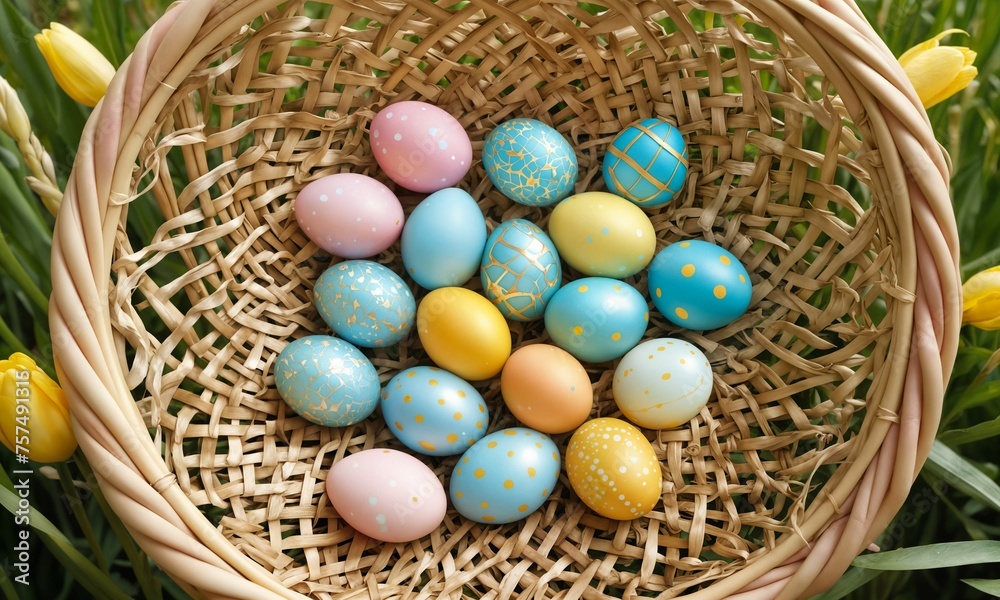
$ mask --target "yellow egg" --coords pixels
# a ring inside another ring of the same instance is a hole
[[[443,287],[430,292],[421,301],[417,310],[417,328],[420,341],[428,356],[440,367],[470,381],[487,379],[496,375],[500,372],[511,352],[511,335],[505,319],[498,309],[486,298],[468,289],[455,287]]]
[[[566,452],[566,470],[571,487],[587,506],[604,517],[619,520],[630,520],[646,515],[659,501],[661,496],[662,476],[659,463],[651,445],[638,429],[625,421],[613,418],[597,418],[584,423],[571,437]]]
[[[575,269],[587,275],[620,278],[631,276],[645,268],[652,260],[656,245],[655,231],[649,217],[636,205],[618,196],[605,192],[586,192],[567,198],[554,208],[549,221],[549,234],[561,257]]]

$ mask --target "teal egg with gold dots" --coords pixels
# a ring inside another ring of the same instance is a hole
[[[485,296],[498,308],[505,318],[515,321],[530,321],[542,318],[548,302],[560,287],[562,280],[562,271],[560,257],[554,244],[547,234],[533,223],[523,219],[513,219],[497,226],[487,240],[481,264],[481,278]]]
[[[653,304],[662,315],[675,325],[692,330],[709,330],[724,327],[745,314],[749,307],[752,295],[752,285],[747,270],[732,253],[718,245],[700,240],[689,240],[668,245],[658,253],[649,267],[648,287]]]
[[[568,142],[557,130],[538,120],[527,118],[515,118],[503,122],[488,135],[483,145],[482,156],[484,168],[493,185],[505,196],[520,204],[537,207],[549,206],[569,196],[574,190],[578,175],[578,162],[573,149]]]
[[[377,371],[370,361],[356,347],[345,341],[331,336],[317,335],[300,338],[290,343],[280,352],[273,368],[276,386],[279,394],[294,412],[313,423],[334,427],[346,426],[362,421],[374,411],[378,403],[380,386]]]
[[[688,167],[688,153],[685,139],[678,129],[666,121],[655,118],[646,118],[630,125],[617,134],[606,151],[602,166],[603,177],[609,192],[623,196],[643,208],[658,207],[672,200],[680,191],[686,178]]]
[[[462,453],[485,435],[489,422],[489,412],[483,398],[473,386],[456,375],[436,367],[420,366],[402,370],[390,380],[383,389],[381,407],[383,417],[389,429],[405,446],[416,452],[433,456],[448,456]]]
[[[501,430],[484,437],[466,451],[456,464],[451,475],[449,493],[453,505],[462,516],[479,523],[494,524],[510,523],[525,518],[543,505],[556,485],[561,465],[561,458],[557,446],[547,435],[528,428],[515,427]]]
[[[603,277],[587,277],[565,284],[550,300],[544,316],[545,329],[554,344],[565,350],[582,362],[599,363],[619,358],[633,348],[643,337],[649,320],[648,305],[640,292],[624,281]]]

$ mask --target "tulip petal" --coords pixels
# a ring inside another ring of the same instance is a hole
[[[978,68],[970,66],[962,68],[954,79],[943,89],[935,95],[929,98],[924,104],[926,109],[942,101],[964,89],[973,81],[978,74]]]
[[[913,58],[904,69],[919,97],[922,103],[926,106],[928,99],[935,97],[948,86],[963,66],[964,58],[962,52],[952,47],[939,47],[927,51]]]
[[[15,388],[16,390],[13,368],[0,371],[0,442],[14,453],[15,449],[14,440],[15,438]],[[9,363],[12,361],[0,361],[0,363]]]
[[[969,35],[966,31],[954,28],[943,31],[932,38],[916,45],[905,52],[899,57],[898,62],[905,68],[914,56],[925,51],[939,46],[939,41],[943,38],[954,33],[961,33],[967,36]]]
[[[35,36],[36,42],[56,81],[65,92],[76,101],[91,107],[96,105],[103,96],[116,70],[108,60],[84,38],[70,29],[58,23],[52,23],[48,29]]]

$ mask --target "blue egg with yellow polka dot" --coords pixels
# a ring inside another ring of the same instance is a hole
[[[721,328],[733,322],[746,312],[750,304],[752,293],[752,286],[747,270],[733,254],[720,246],[706,241],[690,240],[671,244],[659,252],[649,266],[648,286],[652,301],[659,312],[675,325],[692,330],[708,330]]]
[[[280,352],[273,368],[278,393],[295,413],[314,423],[334,427],[346,426],[362,421],[373,412],[378,403],[380,386],[377,371],[369,360],[356,347],[345,341],[331,336],[318,335],[301,338],[290,343]]]
[[[498,308],[505,318],[515,321],[532,321],[543,317],[546,304],[561,286],[562,272],[560,257],[554,244],[547,234],[533,223],[523,219],[513,219],[497,226],[487,240],[481,264],[481,275],[484,294]]]
[[[408,286],[394,271],[378,263],[364,260],[349,260],[330,266],[317,280],[314,290],[314,302],[320,315],[337,335],[358,346],[371,348],[388,346],[400,342],[410,331],[415,319],[416,307],[414,298]]]
[[[687,145],[681,132],[668,122],[655,118],[647,118],[634,123],[623,130],[613,139],[605,154],[602,167],[605,184],[610,192],[624,197],[643,208],[658,207],[671,201],[680,191],[684,183],[688,168],[688,156]]]
[[[485,435],[489,422],[488,409],[480,394],[471,384],[451,373],[436,367],[418,366],[401,371],[388,382],[383,390],[381,408],[384,419],[392,433],[408,448],[419,453],[435,456],[448,456],[462,453]]]
[[[595,363],[605,362],[621,357],[634,347],[643,337],[649,320],[648,305],[640,292],[630,285],[622,281],[604,277],[590,277],[576,280],[563,286],[550,300],[544,316],[545,329],[555,345],[565,350],[581,361]]]
[[[500,430],[484,437],[466,451],[456,464],[451,476],[449,493],[453,505],[462,516],[479,523],[494,524],[510,523],[526,517],[539,508],[548,498],[556,484],[561,466],[561,458],[557,447],[547,435],[531,429],[517,427]]]
[[[569,196],[574,190],[578,175],[578,162],[573,149],[567,141],[557,130],[538,120],[527,118],[515,118],[503,122],[492,131],[485,140],[482,153],[483,165],[490,180],[501,193],[515,202],[534,207],[549,206]]]

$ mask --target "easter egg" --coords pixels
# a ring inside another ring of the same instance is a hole
[[[472,163],[472,148],[470,139],[461,124],[449,113],[434,105],[417,101],[402,101],[385,106],[373,119],[370,126],[370,139],[375,159],[388,177],[401,186],[416,192],[429,193],[453,186],[465,176]]]
[[[279,354],[274,364],[274,375],[278,393],[295,413],[314,423],[334,427],[346,426],[362,421],[373,412],[378,402],[380,385],[378,375],[372,363],[355,347],[346,341],[331,336],[317,335],[300,338],[287,345]]]
[[[560,258],[553,243],[543,231],[530,221],[514,218],[497,226],[486,241],[484,253],[481,260],[481,277],[485,295],[500,311],[506,318],[516,321],[529,321],[543,318],[546,305],[561,285],[562,273]]]
[[[686,142],[679,130],[668,122],[655,118],[647,118],[632,124],[617,134],[606,151],[602,166],[603,177],[608,191],[622,196],[644,208],[658,207],[672,200],[683,187],[688,168],[688,155]]]
[[[484,143],[482,154],[483,165],[490,180],[501,193],[515,202],[529,206],[548,206],[555,203],[571,194],[577,182],[578,170],[577,159],[572,147],[560,133],[550,126],[538,120],[526,118],[515,118],[503,122],[488,135]]]
[[[339,516],[358,532],[380,541],[392,543],[410,542],[430,534],[442,523],[447,509],[447,496],[443,486],[430,468],[414,456],[396,450],[379,448],[365,450],[349,455],[333,464],[327,474],[325,487],[331,503]]]
[[[456,188],[446,188],[429,195],[414,208],[403,228],[401,239],[401,255],[406,271],[418,285],[429,290],[450,286],[461,286],[471,278],[478,270],[487,238],[486,222],[475,200],[466,191]]]
[[[507,428],[485,436],[465,452],[454,468],[450,482],[449,494],[453,505],[462,516],[479,523],[509,523],[526,517],[539,508],[550,495],[556,484],[560,468],[560,457],[557,447],[547,435],[525,428]]]
[[[555,345],[567,351],[581,361],[596,363],[612,360],[622,356],[636,345],[644,335],[648,321],[648,308],[645,300],[635,288],[625,282],[601,277],[591,277],[577,280],[563,286],[550,300],[544,316],[545,329]]]
[[[389,346],[403,340],[410,331],[415,319],[416,304],[412,294],[405,282],[389,268],[371,261],[354,260],[338,263],[326,269],[316,282],[313,299],[320,315],[336,334],[355,345],[369,348]]]
[[[625,417],[637,425],[652,429],[668,429],[687,423],[705,407],[712,393],[713,377],[709,361],[698,347],[684,340],[667,338],[658,338],[641,343],[626,354],[619,363],[613,378],[613,393],[615,401]]]
[[[464,380],[444,370],[434,367],[419,366],[400,371],[384,387],[380,404],[383,416],[391,432],[405,445],[413,451],[434,456],[447,456],[461,453],[485,435],[490,420],[486,405],[478,391]]]
[[[588,192],[572,196],[561,202],[553,209],[548,226],[549,233],[561,256],[569,265],[586,275],[619,278],[631,276],[643,269],[652,260],[656,246],[656,235],[649,217],[635,205],[618,196],[604,192]]]
[[[501,391],[504,402],[513,415],[524,425],[544,433],[555,434],[568,432],[582,424],[589,417],[593,404],[593,391],[589,376],[583,366],[569,353],[555,346],[544,344],[534,344],[521,347],[512,353],[501,373]]]
[[[600,515],[611,519],[629,520],[641,517],[653,509],[661,498],[662,478],[660,466],[651,444],[636,427],[622,420],[613,418],[597,418],[584,423],[572,436],[566,450],[566,471],[571,487],[584,504]]]
[[[468,289],[455,287],[446,287],[431,291],[420,302],[417,312],[417,328],[420,341],[428,356],[440,367],[470,381],[483,380],[498,375],[510,354],[512,342],[510,331],[504,318],[497,308],[484,297]]]
[[[358,174],[341,173],[323,177],[306,185],[295,198],[294,211],[297,222],[307,237],[325,251],[333,255],[345,258],[365,258],[373,256],[387,249],[398,239],[404,223],[404,213],[396,196],[388,187],[373,178]]]
[[[733,322],[746,312],[751,301],[752,291],[749,275],[745,268],[733,254],[718,245],[698,240],[691,240],[671,244],[659,252],[650,266],[648,284],[653,303],[660,313],[675,325],[692,330],[706,330],[720,328]]]

